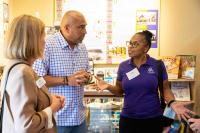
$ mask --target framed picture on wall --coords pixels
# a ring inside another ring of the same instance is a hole
[[[158,46],[158,18],[159,20],[158,15],[158,10],[137,10],[136,13],[136,29],[137,33],[139,31],[148,30],[153,33],[152,44],[151,48],[157,48]]]

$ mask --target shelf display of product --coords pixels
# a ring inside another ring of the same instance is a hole
[[[105,90],[101,92],[97,92],[92,86],[88,85],[85,89],[85,104],[87,108],[87,119],[88,133],[118,133],[119,131],[119,123],[120,113],[122,109],[123,103],[123,97],[118,97],[113,94],[107,90]],[[176,100],[181,101],[193,101],[195,98],[195,88],[194,90],[195,79],[193,78],[187,78],[179,77],[180,69],[180,56],[165,56],[167,57],[162,57],[164,63],[167,70],[168,76],[169,74],[169,84],[171,89],[175,96]],[[94,75],[102,79],[108,83],[115,86],[115,82],[117,77],[118,65],[120,64],[104,64],[106,63],[99,64],[95,64],[93,61],[93,69]],[[173,123],[175,124],[171,126],[171,131],[178,130],[182,130],[186,132],[189,128],[184,125],[180,127],[178,127],[177,123]],[[193,56],[187,56],[189,59],[189,57],[194,58]],[[194,107],[192,106],[188,108],[192,109]]]
[[[180,57],[180,65],[179,78],[190,79],[194,79],[195,70],[196,64],[196,56],[194,55],[179,55]]]

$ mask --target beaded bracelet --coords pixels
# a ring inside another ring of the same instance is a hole
[[[67,85],[68,85],[68,76],[64,77],[64,84]]]

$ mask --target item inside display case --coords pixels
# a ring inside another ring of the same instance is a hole
[[[103,51],[100,49],[89,49],[88,52],[89,58],[93,60],[94,61],[98,61],[103,60]]]
[[[59,32],[60,27],[58,26],[45,26],[45,30],[46,36],[47,38],[48,36],[53,34],[57,32],[58,30]]]
[[[86,119],[87,121],[88,133],[118,133],[119,131],[119,123],[120,113],[122,108],[123,100],[122,98],[85,98],[84,100],[86,108],[87,108],[87,114],[88,114]]]

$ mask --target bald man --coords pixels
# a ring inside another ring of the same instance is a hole
[[[57,127],[58,133],[86,133],[85,110],[83,104],[84,91],[83,86],[88,81],[90,76],[87,72],[89,69],[89,63],[88,54],[85,45],[81,43],[86,33],[86,27],[87,23],[82,13],[72,10],[65,13],[62,19],[60,27],[60,31],[49,37],[46,40],[44,55],[43,59],[39,59],[34,63],[33,67],[37,74],[42,77],[46,80],[46,84],[49,88],[49,91],[54,94],[57,94],[65,96],[66,101],[65,105],[63,109],[56,113]]]

